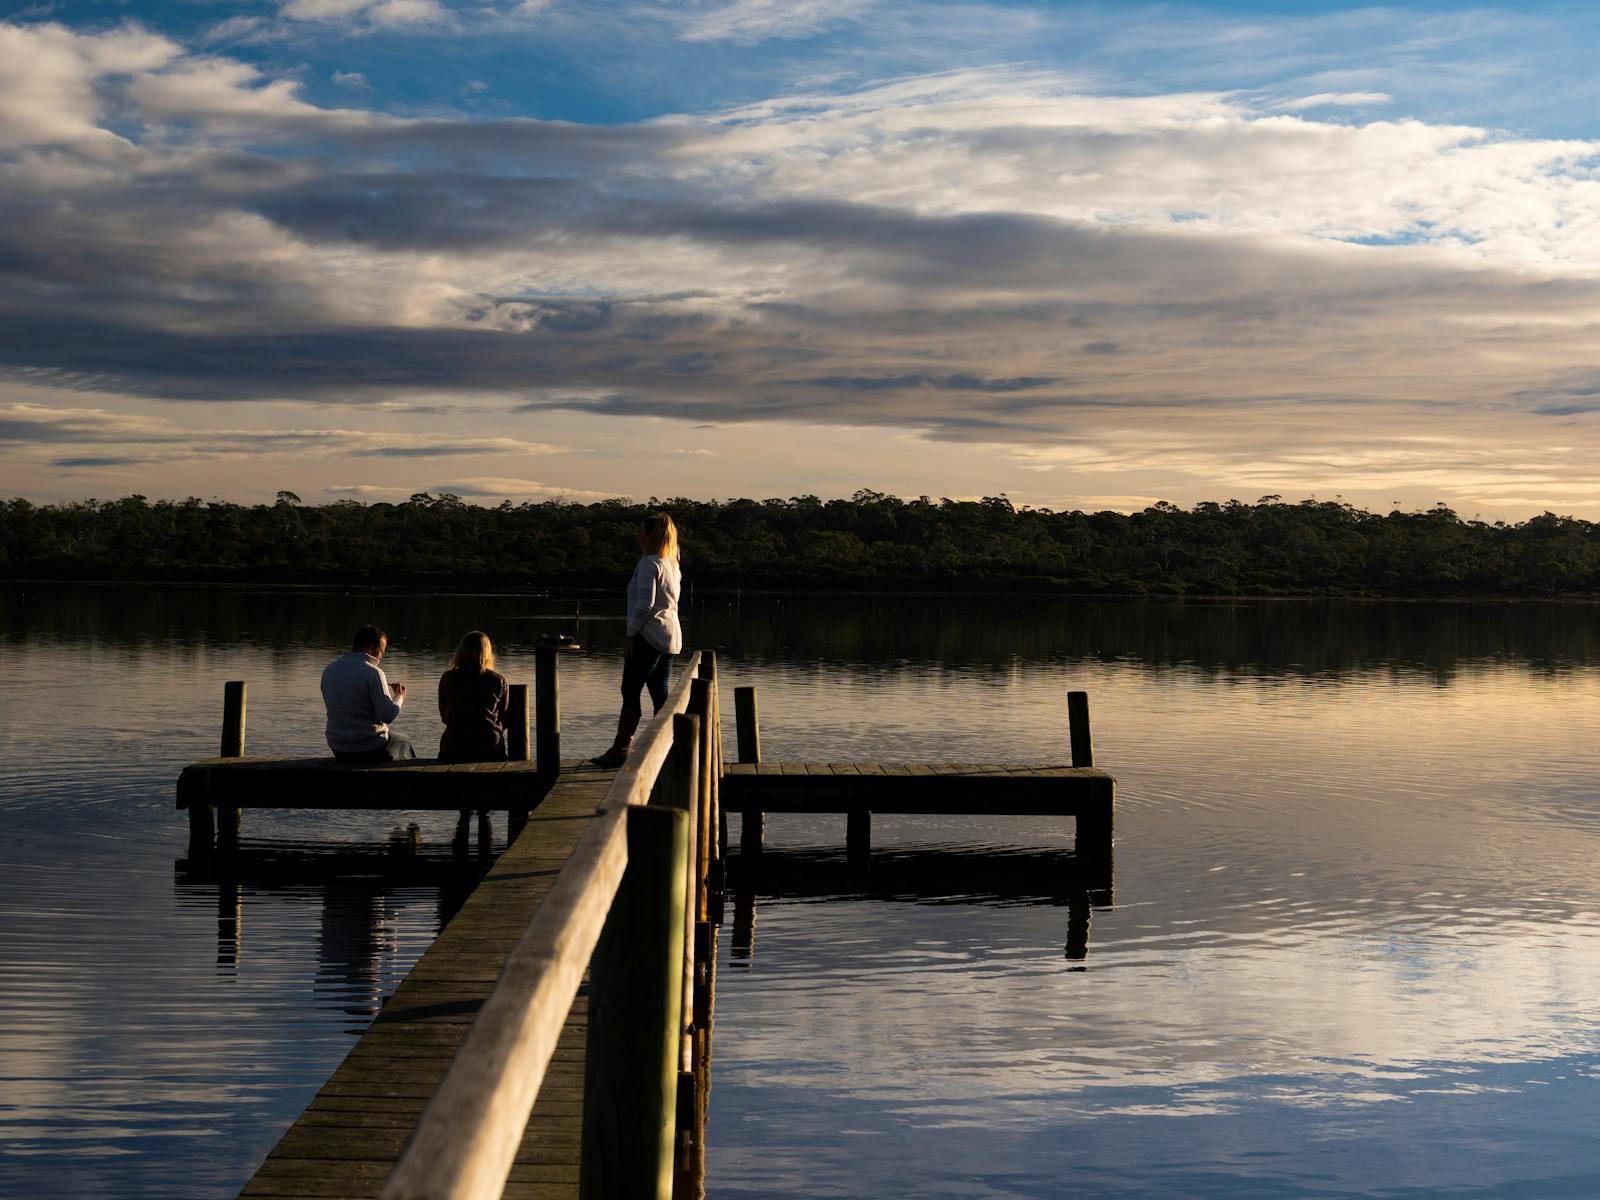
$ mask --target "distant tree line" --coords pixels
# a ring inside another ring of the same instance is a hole
[[[1377,514],[1337,502],[1262,497],[1258,502],[1200,503],[1188,510],[1163,502],[1133,514],[1018,508],[1003,496],[967,501],[898,498],[864,489],[845,501],[820,498],[510,503],[485,508],[452,495],[416,494],[404,503],[306,505],[286,491],[272,504],[127,499],[35,505],[21,498],[0,504],[0,577],[23,578],[616,586],[637,557],[633,531],[641,514],[664,507],[681,525],[686,574],[702,587],[1011,590],[1113,594],[1424,596],[1563,596],[1600,594],[1600,524],[1546,513],[1515,524],[1463,519],[1447,507]]]

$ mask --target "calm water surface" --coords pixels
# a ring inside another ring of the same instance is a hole
[[[711,1196],[1600,1197],[1600,843],[1600,609],[1552,606],[1094,604],[860,599],[700,603],[688,623],[692,643],[718,645],[723,686],[758,685],[768,758],[1044,761],[1064,758],[1064,691],[1092,692],[1098,757],[1120,779],[1115,899],[1094,909],[1086,958],[1066,958],[1071,821],[878,818],[870,879],[842,867],[843,819],[769,818],[770,867],[757,881],[753,939],[721,938],[709,1159]],[[0,1164],[0,1195],[26,1197],[231,1196],[335,1065],[455,902],[436,878],[385,875],[377,846],[391,825],[415,819],[436,857],[452,822],[430,815],[246,813],[247,845],[368,849],[338,866],[246,879],[236,895],[177,870],[186,834],[171,788],[180,765],[215,752],[223,680],[249,679],[251,751],[308,754],[319,748],[318,672],[356,623],[375,618],[395,637],[388,668],[425,698],[460,632],[482,626],[500,641],[509,675],[528,678],[537,633],[577,627],[596,654],[563,660],[564,748],[576,754],[605,745],[613,706],[616,605],[512,598],[17,588],[0,591]],[[421,745],[439,729],[424,702],[403,720]]]

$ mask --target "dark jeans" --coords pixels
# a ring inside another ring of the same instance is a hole
[[[638,709],[640,687],[648,689],[654,709],[659,711],[667,696],[670,668],[674,655],[657,650],[642,636],[635,636],[633,653],[625,657],[621,688],[624,709]]]
[[[333,752],[336,760],[348,763],[376,763],[408,760],[417,758],[412,742],[403,734],[390,730],[386,746],[363,752]]]

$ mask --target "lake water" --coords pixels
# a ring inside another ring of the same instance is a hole
[[[767,758],[1062,761],[1067,689],[1091,692],[1098,761],[1120,780],[1114,903],[1095,908],[1085,957],[1063,954],[1070,914],[1061,865],[1071,820],[878,817],[868,880],[842,867],[843,819],[769,818],[770,870],[758,880],[752,945],[721,936],[707,1190],[715,1196],[1596,1197],[1600,1184],[1600,609],[1584,606],[1098,603],[1019,600],[713,598],[687,614],[691,643],[718,647],[721,686],[758,685]],[[187,834],[171,786],[182,764],[215,752],[223,680],[249,680],[251,753],[315,753],[321,744],[317,674],[356,624],[374,618],[393,634],[388,670],[424,699],[461,631],[489,629],[513,678],[528,678],[537,634],[575,628],[594,653],[563,658],[564,750],[603,748],[613,716],[619,605],[595,600],[166,589],[0,588],[0,1195],[23,1197],[231,1197],[424,948],[455,900],[433,874],[386,876],[376,850],[391,825],[416,819],[436,860],[452,817],[247,812],[247,845],[282,848],[284,864],[228,894],[177,870]],[[335,869],[299,869],[296,847],[374,850]],[[438,726],[423,702],[402,723],[426,747]]]

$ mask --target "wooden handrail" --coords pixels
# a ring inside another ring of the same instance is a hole
[[[501,1195],[562,1028],[622,882],[628,863],[627,808],[646,803],[673,744],[673,717],[686,709],[700,660],[698,651],[684,662],[679,682],[632,748],[589,825],[511,954],[380,1194],[383,1200],[487,1200]]]
[[[692,686],[702,656],[697,650],[684,661],[676,685],[641,735],[635,739],[627,758],[600,804],[600,811],[646,803],[673,743],[673,717],[687,709]]]
[[[428,1106],[381,1194],[383,1200],[475,1200],[500,1196],[564,1023],[627,866],[626,814],[620,811],[597,816],[585,831],[511,955]]]

